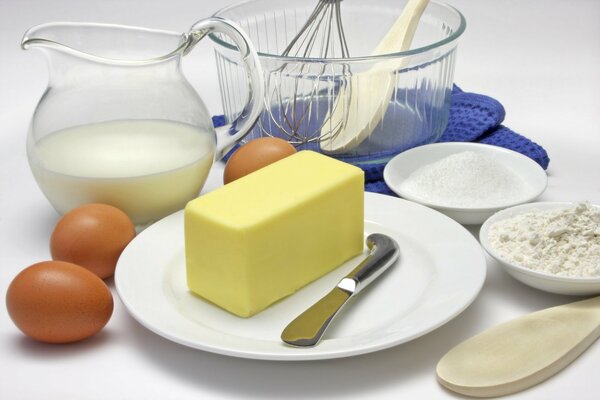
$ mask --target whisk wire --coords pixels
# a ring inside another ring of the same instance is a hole
[[[321,79],[328,76],[340,76],[332,71],[332,75],[327,74],[327,63],[313,63],[295,60],[286,63],[278,68],[276,81],[268,77],[268,85],[272,88],[271,97],[274,107],[268,107],[271,122],[278,128],[279,134],[284,136],[292,143],[300,145],[324,139],[322,131],[323,124],[328,123],[324,119],[326,114],[335,105],[331,104],[335,91],[350,90],[346,82],[351,73],[348,64],[342,64],[341,79]],[[342,23],[341,0],[318,0],[316,6],[310,13],[294,38],[290,41],[281,54],[286,57],[311,58],[349,58],[349,52]],[[344,120],[332,127],[328,135],[335,135],[343,128]],[[291,84],[292,95],[284,98],[281,93],[288,84]],[[263,133],[272,136],[265,129],[261,127]],[[292,77],[292,82],[286,81],[286,77]],[[305,79],[308,75],[317,79]],[[325,98],[325,104],[320,104]]]
[[[336,18],[338,30],[338,35],[341,46],[341,58],[348,58],[350,55],[343,26],[342,21],[341,11],[341,7],[340,3],[337,3],[336,12]]]

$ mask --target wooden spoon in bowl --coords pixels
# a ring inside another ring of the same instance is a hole
[[[395,87],[393,77],[390,73],[401,68],[408,60],[407,56],[399,59],[389,59],[375,63],[368,71],[351,75],[348,87],[342,86],[334,104],[332,112],[327,114],[321,130],[320,147],[325,153],[334,154],[346,152],[353,149],[369,137],[375,128],[383,118]],[[400,15],[373,51],[371,55],[382,55],[409,50],[421,17],[430,0],[409,0]],[[330,127],[342,127],[340,131],[332,135]],[[349,104],[341,100],[349,98]]]

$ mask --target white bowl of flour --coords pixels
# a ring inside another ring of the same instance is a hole
[[[495,146],[475,143],[435,143],[414,148],[399,154],[388,163],[384,170],[384,178],[387,185],[401,197],[433,208],[464,224],[481,224],[491,215],[501,209],[532,201],[542,194],[547,185],[547,175],[539,165],[528,157],[514,151]]]
[[[480,242],[488,254],[499,262],[510,275],[529,286],[548,292],[570,295],[590,295],[600,293],[600,206],[587,203],[538,202],[514,207],[496,213],[483,224],[480,231]]]

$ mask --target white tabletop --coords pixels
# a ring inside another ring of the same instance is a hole
[[[170,342],[146,330],[130,316],[119,301],[113,283],[109,282],[115,298],[115,312],[103,332],[79,344],[55,346],[37,343],[23,336],[9,319],[5,307],[0,307],[0,399],[66,398],[107,399],[302,398],[452,398],[457,397],[436,384],[435,367],[439,359],[456,344],[489,327],[536,310],[569,302],[576,298],[543,293],[520,284],[501,271],[498,265],[488,258],[488,277],[480,295],[468,309],[446,325],[412,342],[369,355],[319,362],[270,362],[239,359],[192,350]],[[593,0],[505,0],[450,0],[465,16],[469,24],[459,46],[456,81],[465,90],[487,94],[499,100],[507,110],[505,125],[543,145],[551,158],[548,189],[540,200],[555,201],[587,200],[600,204],[600,129],[594,121],[600,108],[600,2]],[[46,67],[41,54],[19,50],[20,37],[27,28],[38,23],[61,20],[109,22],[184,31],[195,21],[211,14],[219,5],[197,0],[146,0],[114,1],[34,0],[22,1],[0,0],[0,251],[0,292],[3,298],[11,279],[24,267],[49,258],[48,239],[58,217],[34,182],[25,156],[25,140],[30,116],[47,83]],[[546,382],[511,397],[529,399],[600,398],[600,344],[596,343],[570,366]],[[186,72],[213,114],[222,111],[211,45],[204,43],[186,62]],[[205,189],[210,190],[220,185],[222,166],[214,167]]]

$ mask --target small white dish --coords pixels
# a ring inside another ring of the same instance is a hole
[[[480,224],[497,211],[516,205],[532,201],[542,194],[547,187],[547,176],[545,171],[533,160],[517,152],[496,146],[474,143],[463,143],[450,142],[425,145],[408,150],[399,154],[389,161],[384,170],[384,180],[391,190],[401,197],[430,207],[443,213],[462,224]],[[405,192],[402,188],[402,184],[413,172],[422,167],[433,163],[451,155],[466,151],[477,152],[491,157],[513,171],[523,179],[526,189],[518,201],[502,204],[498,204],[492,207],[468,207],[462,208],[449,206],[444,204],[434,204]]]
[[[500,263],[500,264],[511,276],[525,284],[543,291],[566,295],[590,295],[600,293],[600,277],[588,278],[568,277],[564,277],[537,271],[515,264],[507,260],[497,253],[491,245],[489,239],[489,234],[491,226],[497,222],[524,213],[535,210],[554,210],[568,207],[573,205],[573,203],[560,202],[538,202],[536,203],[524,204],[500,211],[491,216],[481,227],[479,237],[481,245],[489,255]],[[593,206],[600,209],[598,205]]]
[[[323,296],[365,257],[359,256],[251,318],[240,318],[195,296],[187,289],[185,274],[183,215],[181,211],[159,221],[140,233],[127,247],[120,257],[115,274],[115,285],[123,304],[135,319],[148,329],[174,342],[206,351],[242,358],[276,360],[314,360],[354,356],[384,349],[415,339],[441,326],[461,313],[477,296],[485,280],[486,268],[484,252],[472,234],[456,222],[433,210],[415,203],[379,194],[365,193],[365,234],[380,232],[393,237],[400,246],[400,260],[387,271],[385,276],[370,285],[328,330],[320,344],[311,348],[297,348],[286,345],[280,339],[281,332],[289,322]]]

